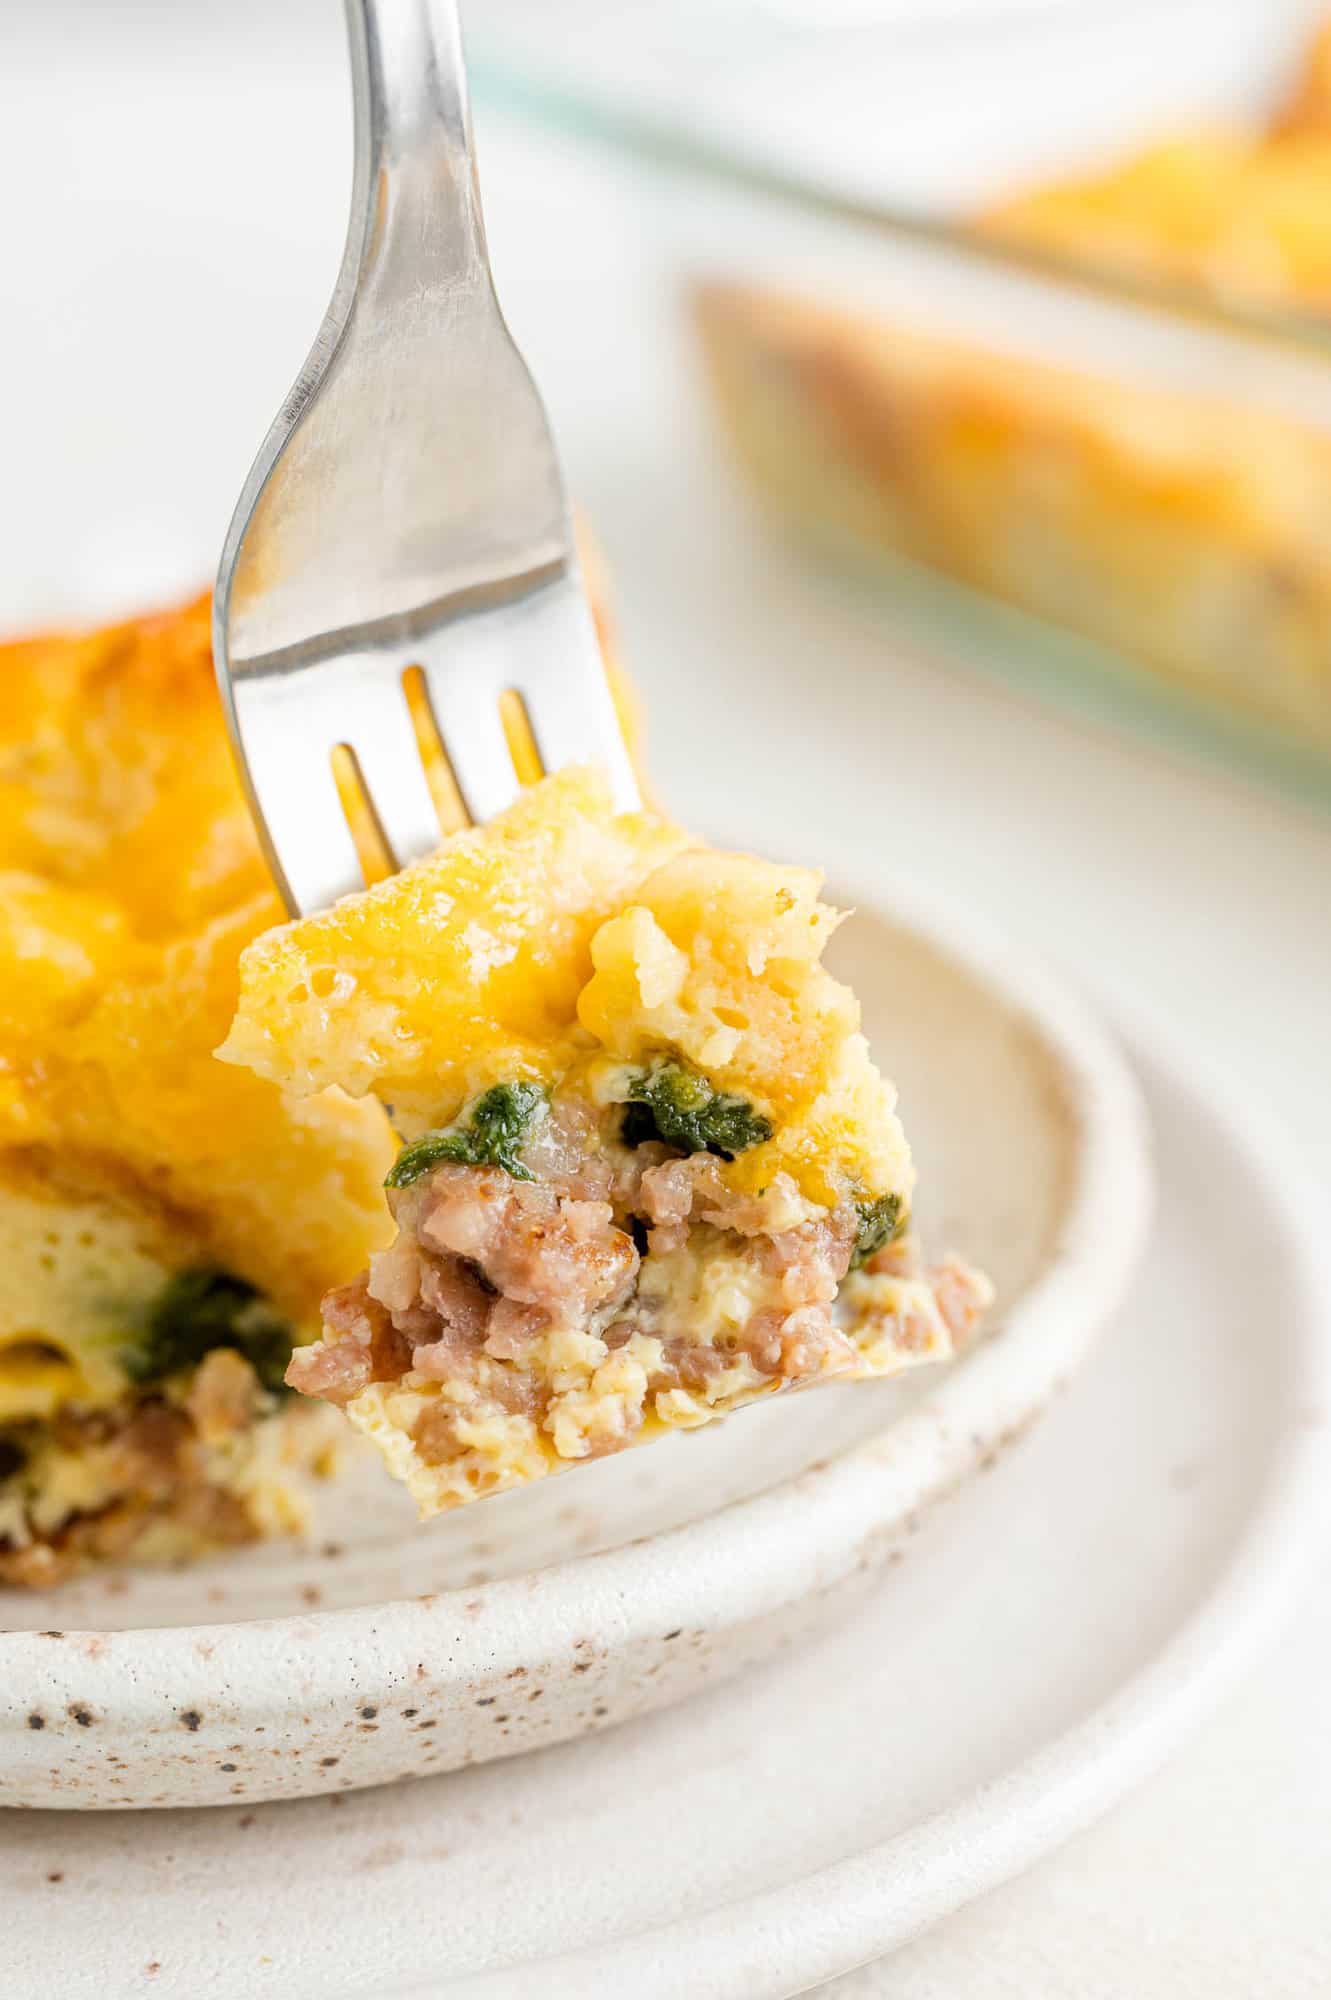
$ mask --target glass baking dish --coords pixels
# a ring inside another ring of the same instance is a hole
[[[481,137],[527,129],[567,176],[594,176],[598,199],[573,210],[529,316],[514,308],[564,429],[558,340],[541,328],[603,278],[601,416],[631,439],[637,401],[668,383],[679,425],[707,456],[727,506],[755,514],[831,576],[855,580],[879,622],[884,662],[903,649],[987,673],[1087,719],[1128,726],[1331,805],[1331,280],[1294,285],[1251,245],[1205,269],[1109,262],[1064,230],[1055,247],[974,226],[976,208],[1052,175],[1096,170],[1163,134],[1255,127],[1287,101],[1323,7],[1289,4],[986,6],[973,0],[923,14],[897,7],[537,5],[535,0],[494,0],[468,17]],[[1284,207],[1331,272],[1331,81],[1326,134],[1312,137]],[[1195,175],[1210,136],[1172,156]],[[503,286],[503,206],[492,219]]]

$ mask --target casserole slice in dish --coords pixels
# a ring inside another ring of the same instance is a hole
[[[180,610],[90,633],[44,637],[0,647],[0,1583],[47,1586],[90,1562],[180,1560],[295,1526],[302,1517],[304,1474],[328,1468],[336,1435],[283,1387],[291,1345],[316,1331],[319,1298],[335,1273],[372,1251],[386,1234],[378,1185],[394,1149],[381,1111],[332,1096],[289,1104],[269,1083],[222,1068],[213,1056],[234,1008],[239,950],[280,915],[234,775],[212,672],[206,599]]]
[[[1065,654],[1070,685],[1083,661],[1119,682],[1157,685],[1258,740],[1270,729],[1304,755],[1331,756],[1331,577],[1324,526],[1331,504],[1331,439],[1315,370],[1306,371],[1299,401],[1262,392],[1274,351],[1257,339],[1218,352],[1200,332],[1194,368],[1155,362],[1151,318],[1123,319],[1118,351],[1085,348],[1073,320],[1059,317],[1056,334],[1016,290],[1007,324],[991,346],[964,315],[941,319],[926,298],[916,319],[862,306],[852,293],[817,298],[730,280],[698,286],[693,306],[719,411],[747,474],[799,534],[854,560],[903,559],[1105,650]],[[1181,133],[1106,167],[1011,195],[974,216],[973,229],[986,242],[1165,288],[1182,302],[1211,300],[1252,313],[1324,315],[1331,303],[1331,21],[1314,43],[1292,93],[1265,128],[1220,127]]]

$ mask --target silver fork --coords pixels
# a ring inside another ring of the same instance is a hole
[[[492,284],[476,177],[460,33],[455,0],[346,0],[355,100],[355,171],[347,244],[332,301],[311,352],[249,475],[226,538],[214,601],[214,643],[218,674],[251,804],[280,889],[293,913],[315,911],[363,882],[361,862],[334,774],[334,752],[348,745],[393,866],[435,847],[442,833],[402,677],[417,668],[467,816],[483,822],[513,800],[519,784],[499,706],[506,689],[521,696],[544,770],[577,760],[600,760],[620,806],[637,804],[637,787],[613,707],[581,578],[565,487],[543,404],[505,323]]]

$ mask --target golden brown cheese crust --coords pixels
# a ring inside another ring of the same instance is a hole
[[[498,822],[453,836],[439,853],[307,920],[272,930],[245,953],[239,1014],[222,1054],[291,1090],[318,1091],[335,1084],[358,1098],[371,1091],[393,1106],[399,1129],[408,1134],[455,1114],[465,1096],[504,1075],[540,1069],[559,1056],[576,1020],[577,997],[591,973],[590,937],[641,879],[685,844],[680,831],[646,813],[611,822],[597,780],[563,774],[552,782],[561,810],[543,810],[544,787],[528,790]]]
[[[983,231],[1139,276],[1185,282],[1243,306],[1297,304],[1326,308],[1331,299],[1331,28],[1330,19],[1314,34],[1287,94],[1262,129],[1215,126],[1169,137],[1099,171],[1066,177],[1010,195],[985,209],[977,220]]]
[[[1139,277],[1185,283],[1242,306],[1300,304],[1324,308],[1331,299],[1331,234],[1326,227],[1326,205],[1331,189],[1331,133],[1301,130],[1275,137],[1220,130],[1166,140],[1106,173],[1068,180],[1008,198],[978,218],[984,232]]]
[[[1297,134],[1313,136],[1331,133],[1331,17],[1314,32],[1284,97],[1275,110],[1268,128],[1273,137]]]
[[[793,1174],[808,1199],[834,1206],[854,1189],[867,1198],[910,1191],[909,1155],[894,1110],[894,1094],[870,1062],[855,998],[819,962],[839,915],[820,901],[818,872],[708,849],[657,814],[615,814],[600,773],[572,766],[532,787],[489,825],[454,837],[427,859],[327,911],[267,933],[244,952],[238,1015],[221,1055],[293,1090],[341,1089],[392,1104],[397,1130],[407,1137],[448,1122],[480,1091],[518,1076],[550,1083],[574,1070],[640,1064],[666,1051],[770,1117],[776,1132],[724,1170],[737,1186],[757,1188],[781,1170]]]
[[[262,921],[282,916],[234,770],[213,675],[209,597],[200,597],[182,608],[84,634],[43,636],[0,645],[0,866],[108,898],[138,935],[176,937],[221,912],[262,901]]]

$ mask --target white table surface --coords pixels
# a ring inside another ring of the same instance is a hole
[[[113,41],[106,38],[107,13],[59,3],[31,14],[0,65],[0,167],[10,194],[0,330],[7,474],[0,491],[0,617],[57,609],[63,589],[59,534],[81,547],[94,593],[174,586],[201,563],[309,323],[309,302],[294,295],[273,303],[270,359],[260,330],[235,342],[237,379],[259,385],[233,409],[193,371],[189,344],[206,324],[197,293],[212,280],[205,252],[187,249],[212,221],[235,227],[235,177],[252,190],[269,172],[275,209],[285,200],[281,173],[305,171],[294,144],[275,150],[261,114],[277,90],[305,109],[341,102],[336,23],[320,22],[309,57],[278,77],[247,66],[222,28],[251,14],[212,13],[206,55],[150,8],[125,9]],[[1165,1015],[1245,1093],[1266,1101],[1331,1199],[1331,822],[1197,769],[1049,718],[1008,696],[905,656],[894,659],[892,736],[876,752],[892,778],[892,817],[936,885],[987,909],[1021,940],[1104,995]],[[848,1976],[827,1991],[902,2000],[1243,1999],[1331,1992],[1331,1557],[1296,1620],[1248,1685],[1150,1784],[1059,1854],[881,1964]],[[639,559],[643,533],[678,534],[684,561],[697,525],[634,515],[608,470],[574,442],[575,475],[622,575],[627,647],[654,718],[655,764],[683,816],[707,814],[706,787],[691,769],[688,697],[715,685],[707,657],[680,644],[679,577]],[[756,716],[767,775],[794,774],[828,697],[854,697],[881,645],[867,611],[828,593],[818,609],[819,674],[808,674],[808,588],[764,610],[763,649],[726,660],[727,698]],[[157,321],[120,350],[118,395],[104,365],[118,335],[98,318],[99,275],[146,174],[178,232],[160,271],[139,245]],[[865,788],[849,782],[827,798],[827,856],[865,839]],[[759,561],[743,527],[726,528],[695,580],[705,625],[709,589],[734,562]],[[203,467],[207,504],[176,506],[173,485]],[[39,399],[63,370],[67,387],[45,415]],[[257,106],[252,129],[236,130],[243,93]],[[170,93],[154,84],[153,63],[175,65]],[[341,130],[309,142],[335,158]],[[335,250],[340,221],[313,227]],[[262,389],[263,415],[239,420]]]

